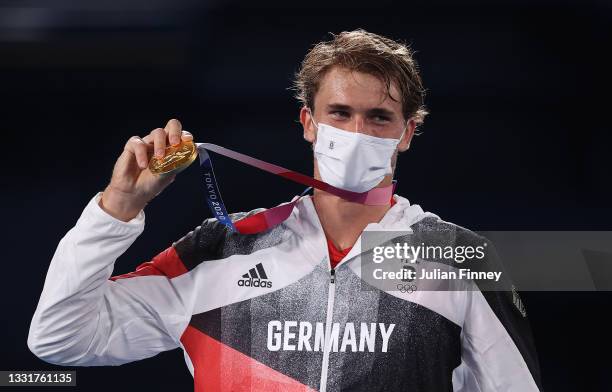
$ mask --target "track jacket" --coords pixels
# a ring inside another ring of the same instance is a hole
[[[144,211],[127,223],[114,218],[99,207],[100,192],[90,200],[74,227],[62,238],[53,257],[29,331],[28,346],[35,355],[49,363],[70,366],[120,365],[180,347],[193,378],[196,392],[223,391],[482,391],[539,391],[539,370],[528,322],[510,293],[473,290],[400,292],[396,290],[362,289],[360,240],[331,272],[326,239],[310,195],[300,197],[288,220],[273,228],[255,235],[235,234],[211,217],[131,273],[112,277],[114,264],[144,230]],[[369,224],[365,230],[403,230],[415,233],[444,232],[452,239],[476,236],[470,231],[445,221],[395,194],[396,203],[378,223]],[[263,209],[231,214],[232,221],[244,220]]]

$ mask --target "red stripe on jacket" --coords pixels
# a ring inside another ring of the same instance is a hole
[[[178,255],[174,247],[170,246],[165,250],[156,255],[151,261],[145,262],[137,266],[135,271],[120,275],[114,276],[109,279],[114,281],[120,279],[130,278],[139,276],[158,275],[165,276],[169,278],[173,278],[188,272],[188,271]]]

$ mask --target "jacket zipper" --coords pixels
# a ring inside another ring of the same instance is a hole
[[[330,281],[328,289],[328,295],[327,310],[325,328],[325,333],[324,346],[320,386],[320,392],[324,392],[326,391],[329,362],[329,358],[331,347],[331,339],[332,321],[335,291],[335,269],[330,269]]]

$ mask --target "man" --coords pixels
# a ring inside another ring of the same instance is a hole
[[[152,356],[162,351],[181,347],[198,391],[539,391],[539,369],[525,314],[505,292],[470,290],[428,291],[386,290],[369,285],[362,277],[362,237],[366,231],[387,230],[406,231],[425,236],[430,232],[450,233],[452,240],[475,237],[474,233],[445,221],[394,193],[383,206],[355,203],[317,189],[312,196],[300,196],[289,218],[279,225],[250,236],[231,231],[212,217],[129,274],[111,277],[114,263],[144,229],[144,206],[176,178],[156,178],[146,167],[151,154],[162,156],[166,145],[193,138],[176,119],[171,121],[142,138],[135,136],[128,141],[115,166],[109,186],[92,198],[74,227],[62,238],[54,255],[27,339],[31,352],[47,362],[66,365],[116,365]],[[296,77],[297,96],[303,104],[300,114],[305,140],[314,145],[314,177],[344,190],[363,192],[391,185],[398,153],[408,150],[416,128],[426,116],[423,104],[424,91],[411,50],[401,43],[361,30],[336,34],[331,41],[319,43],[309,51]],[[231,214],[232,221],[245,226],[256,211]]]

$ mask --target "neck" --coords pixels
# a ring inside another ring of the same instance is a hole
[[[384,205],[366,205],[358,203],[350,202],[339,197],[317,189],[314,190],[313,202],[324,231],[326,235],[334,244],[339,249],[344,249],[353,246],[362,232],[369,223],[374,223],[379,222],[390,208],[390,204]]]

